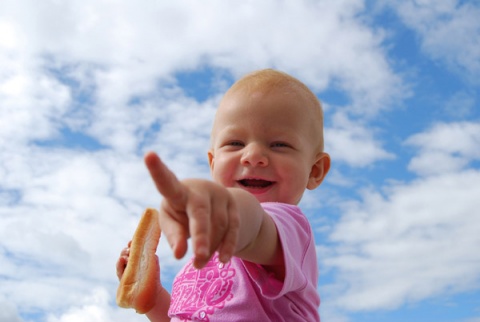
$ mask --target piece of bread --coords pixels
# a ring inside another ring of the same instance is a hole
[[[125,308],[134,308],[138,313],[143,314],[152,309],[155,303],[156,292],[159,282],[159,270],[157,258],[155,254],[158,245],[161,232],[158,217],[158,213],[155,209],[147,208],[142,216],[132,239],[130,247],[130,252],[127,265],[120,281],[120,284],[117,290],[116,301],[119,306]]]

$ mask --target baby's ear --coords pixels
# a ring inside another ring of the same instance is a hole
[[[211,172],[213,171],[214,165],[214,155],[212,150],[209,150],[208,152],[208,156],[209,164]]]
[[[316,189],[320,185],[327,174],[330,168],[330,162],[331,164],[330,156],[324,152],[320,152],[317,156],[315,162],[312,167],[307,185],[307,189],[312,190]]]

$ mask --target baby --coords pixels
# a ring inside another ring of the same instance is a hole
[[[306,189],[315,189],[321,184],[330,167],[330,156],[323,151],[323,115],[320,103],[314,94],[299,80],[282,72],[269,69],[252,72],[238,81],[225,93],[216,114],[211,135],[211,145],[208,156],[213,181],[197,179],[178,180],[153,151],[145,155],[145,163],[155,184],[163,199],[159,212],[160,226],[176,258],[182,258],[187,252],[187,238],[192,238],[193,257],[174,279],[171,295],[158,283],[157,288],[156,305],[145,315],[153,321],[319,321],[318,269],[313,233],[306,218],[297,205]],[[117,275],[121,277],[128,261],[128,248],[123,250],[117,264]]]

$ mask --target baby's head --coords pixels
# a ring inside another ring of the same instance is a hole
[[[223,103],[233,96],[237,95],[250,97],[256,94],[262,94],[263,96],[272,95],[282,96],[282,95],[294,97],[300,102],[302,106],[288,106],[278,107],[279,113],[282,108],[299,108],[298,112],[307,116],[305,120],[308,125],[313,127],[312,137],[316,139],[317,148],[322,152],[324,148],[323,123],[323,113],[320,101],[312,91],[303,83],[297,79],[283,72],[271,69],[263,69],[246,75],[233,84],[225,94],[216,115],[220,114]]]
[[[247,75],[235,83],[226,93],[219,106],[213,125],[209,160],[214,180],[228,187],[240,187],[254,194],[260,202],[273,201],[298,204],[305,189],[315,189],[322,181],[329,169],[330,161],[328,154],[323,152],[323,115],[320,103],[314,94],[301,82],[292,76],[275,70],[268,69],[258,71]]]

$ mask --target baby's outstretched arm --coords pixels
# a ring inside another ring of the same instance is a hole
[[[228,261],[235,251],[238,235],[238,217],[234,200],[225,188],[211,181],[194,179],[190,179],[180,182],[176,177],[161,161],[155,153],[148,153],[145,157],[145,162],[158,191],[164,197],[160,208],[159,215],[160,226],[170,245],[176,258],[182,258],[187,250],[187,240],[191,237],[194,256],[194,266],[201,269],[208,261],[215,251],[219,251],[221,261]]]
[[[151,152],[145,155],[145,162],[158,191],[164,196],[159,213],[160,226],[170,245],[176,258],[180,258],[184,256],[187,250],[187,239],[191,237],[194,257],[194,266],[201,269],[208,261],[215,251],[219,252],[220,261],[227,262],[234,255],[256,263],[270,267],[281,277],[283,270],[283,254],[274,222],[265,212],[254,196],[244,190],[236,188],[226,188],[210,180],[192,179],[179,181],[176,177],[161,161],[155,153]]]

